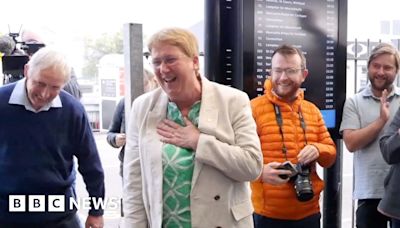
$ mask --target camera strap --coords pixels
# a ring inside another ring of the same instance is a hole
[[[305,141],[306,146],[308,144],[306,134],[306,124],[304,119],[303,116],[301,108],[301,106],[299,106],[299,111],[298,113],[301,126],[301,128],[302,128]]]
[[[275,112],[276,119],[281,137],[282,143],[282,151],[285,157],[285,160],[289,160],[287,158],[287,148],[285,144],[284,136],[283,131],[283,120],[280,108],[278,105],[274,104],[273,104]],[[300,105],[299,109],[298,114],[300,122],[300,125],[303,131],[305,142],[306,146],[308,144],[306,134],[306,124],[302,114],[301,107]]]

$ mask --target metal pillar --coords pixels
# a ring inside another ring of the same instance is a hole
[[[142,24],[137,24],[129,23],[124,25],[124,38],[123,42],[124,46],[125,72],[125,116],[128,117],[131,109],[131,105],[134,99],[144,93],[143,78],[143,39]],[[128,126],[127,122],[124,126]],[[129,118],[125,118],[126,121]]]

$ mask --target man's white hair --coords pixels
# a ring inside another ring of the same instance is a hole
[[[51,69],[55,69],[62,73],[65,79],[66,84],[70,79],[71,71],[71,67],[68,62],[66,56],[58,50],[48,47],[43,47],[34,54],[32,56],[28,63],[29,68],[28,69],[28,76],[38,72],[42,70]]]

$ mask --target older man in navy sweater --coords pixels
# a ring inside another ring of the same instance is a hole
[[[0,227],[80,228],[80,224],[75,207],[70,208],[70,199],[76,196],[73,186],[76,175],[73,163],[74,155],[78,160],[78,170],[82,175],[90,197],[96,200],[104,198],[104,174],[92,132],[83,107],[78,101],[61,89],[68,82],[71,68],[60,53],[49,48],[45,47],[36,52],[25,67],[25,78],[15,83],[0,87]],[[86,222],[86,228],[94,228],[103,227],[102,208],[96,208],[93,201]],[[37,202],[28,200],[34,195],[44,196],[45,207],[36,212],[32,212],[32,207],[35,207]],[[65,198],[65,209],[60,212],[52,212],[52,206],[60,206],[60,201],[51,200],[53,196]],[[19,201],[11,200],[13,195],[24,198]],[[19,206],[20,212],[9,211],[15,206]],[[26,204],[25,208],[21,206],[24,200]]]

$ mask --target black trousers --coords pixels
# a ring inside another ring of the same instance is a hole
[[[377,209],[380,199],[360,199],[359,201],[358,199],[358,204],[356,212],[356,227],[359,228],[387,228],[388,226],[387,225],[389,221],[390,223],[390,218],[380,213]]]
[[[274,219],[270,218],[254,213],[253,216],[255,228],[271,228],[269,227],[276,228],[320,228],[320,222],[321,214],[319,213],[309,216],[303,219],[297,220],[288,220]]]
[[[73,214],[61,220],[54,222],[43,223],[37,224],[32,224],[22,223],[25,221],[21,221],[21,223],[4,223],[0,222],[0,228],[28,228],[26,227],[33,228],[82,228],[80,222],[79,218],[77,214]]]
[[[400,220],[396,219],[391,218],[393,219],[391,220],[392,222],[392,228],[400,228]]]

